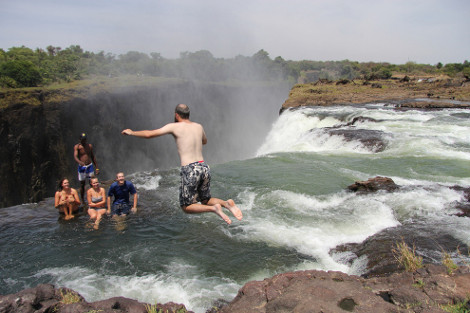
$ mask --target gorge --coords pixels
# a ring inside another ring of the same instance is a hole
[[[121,88],[99,93],[86,92],[86,97],[76,88],[76,95],[56,106],[40,106],[58,95],[36,92],[35,103],[19,102],[2,110],[2,132],[12,144],[9,150],[17,174],[22,165],[31,163],[30,173],[41,168],[30,160],[54,145],[49,137],[63,147],[46,156],[59,163],[69,162],[58,175],[75,175],[71,148],[80,132],[85,131],[96,148],[102,180],[111,179],[116,168],[123,168],[139,190],[139,212],[121,226],[106,218],[98,230],[89,229],[86,215],[68,222],[59,220],[48,191],[39,202],[7,206],[0,210],[0,249],[4,258],[0,272],[3,279],[0,302],[18,310],[19,303],[44,311],[49,303],[59,303],[61,290],[75,290],[83,300],[59,309],[80,311],[126,309],[135,304],[144,313],[144,303],[181,303],[193,312],[275,312],[320,310],[335,312],[353,311],[371,312],[378,307],[391,311],[443,312],[442,305],[458,304],[468,305],[464,294],[468,287],[469,218],[461,212],[469,206],[469,114],[465,98],[451,99],[451,106],[436,107],[444,99],[428,97],[425,108],[413,108],[391,98],[347,104],[330,101],[328,106],[300,106],[277,113],[288,92],[278,87],[231,87],[172,80],[168,94],[156,87]],[[205,124],[209,142],[204,154],[213,171],[213,193],[234,198],[243,209],[244,219],[228,227],[211,215],[198,216],[182,214],[177,204],[178,167],[171,137],[150,141],[128,141],[118,133],[123,127],[150,128],[171,121],[174,105],[179,102],[195,103],[192,118]],[[402,240],[412,247],[428,266],[415,272],[401,272],[391,250]],[[357,98],[357,82],[339,86],[333,82],[298,86],[290,91],[304,90],[311,96],[331,95],[340,101],[332,86],[351,88]],[[449,272],[442,264],[446,253],[459,267]],[[35,123],[13,132],[15,123],[22,123],[29,118]],[[412,90],[431,88],[437,84],[421,85],[417,82],[408,84]],[[381,189],[369,178],[378,177],[387,184]],[[21,187],[22,182],[10,180],[8,188]],[[177,311],[183,306],[170,304],[165,307]],[[377,88],[363,84],[366,93]],[[53,172],[55,166],[44,164],[43,168]],[[45,139],[34,143],[36,133]],[[292,93],[287,102],[296,97]]]

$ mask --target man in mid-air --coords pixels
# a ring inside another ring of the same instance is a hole
[[[211,176],[209,167],[204,161],[202,153],[202,146],[208,142],[202,125],[189,120],[189,116],[190,112],[188,106],[184,104],[177,104],[175,111],[175,122],[154,130],[148,130],[134,131],[130,129],[126,129],[121,132],[125,135],[134,136],[147,139],[169,134],[173,135],[175,139],[181,163],[181,180],[179,200],[181,208],[187,213],[198,213],[213,212],[220,216],[226,223],[231,224],[232,222],[228,216],[223,212],[222,207],[228,209],[234,217],[241,221],[243,214],[232,199],[224,200],[212,197],[210,191],[210,184]]]

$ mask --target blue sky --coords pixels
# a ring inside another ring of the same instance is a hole
[[[218,58],[231,58],[238,55],[251,56],[262,48],[273,58],[280,56],[287,60],[343,60],[385,62],[403,64],[409,61],[429,64],[444,63],[460,63],[470,59],[470,1],[464,0],[282,0],[243,0],[235,1],[213,0],[46,0],[0,0],[0,48],[6,50],[11,47],[23,45],[30,48],[45,48],[50,45],[66,48],[71,45],[79,45],[87,51],[112,53],[118,55],[132,50],[146,53],[157,52],[166,58],[178,58],[181,52],[207,50]]]

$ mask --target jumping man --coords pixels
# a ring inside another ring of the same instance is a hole
[[[226,223],[231,224],[230,218],[223,212],[222,207],[228,209],[238,220],[242,220],[242,213],[235,203],[232,199],[224,200],[212,197],[210,191],[210,184],[211,176],[209,166],[203,161],[202,148],[207,142],[207,138],[202,125],[189,120],[189,116],[190,112],[188,106],[184,104],[177,104],[175,111],[175,122],[154,130],[148,130],[134,131],[130,129],[123,130],[122,134],[148,139],[168,134],[172,134],[175,139],[181,164],[181,182],[179,199],[181,208],[187,213],[198,213],[213,212],[220,216]]]

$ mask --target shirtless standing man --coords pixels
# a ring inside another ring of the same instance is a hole
[[[242,220],[242,213],[233,200],[223,200],[211,197],[210,188],[210,180],[211,178],[209,166],[203,161],[202,148],[207,142],[207,138],[202,125],[189,120],[189,109],[187,105],[183,104],[177,104],[175,111],[175,122],[154,130],[148,130],[134,131],[130,129],[123,130],[122,134],[148,139],[168,134],[172,134],[176,142],[181,164],[181,168],[180,205],[184,212],[189,213],[198,213],[213,212],[220,216],[226,223],[231,224],[230,218],[223,212],[222,207],[228,209],[238,220]]]
[[[81,133],[79,137],[80,142],[74,146],[74,158],[78,165],[78,178],[81,184],[80,188],[80,192],[81,198],[83,203],[85,203],[84,199],[86,178],[90,178],[99,173],[96,160],[93,152],[93,148],[91,144],[87,143],[87,137],[85,133]],[[96,168],[93,167],[93,163],[94,164]]]

